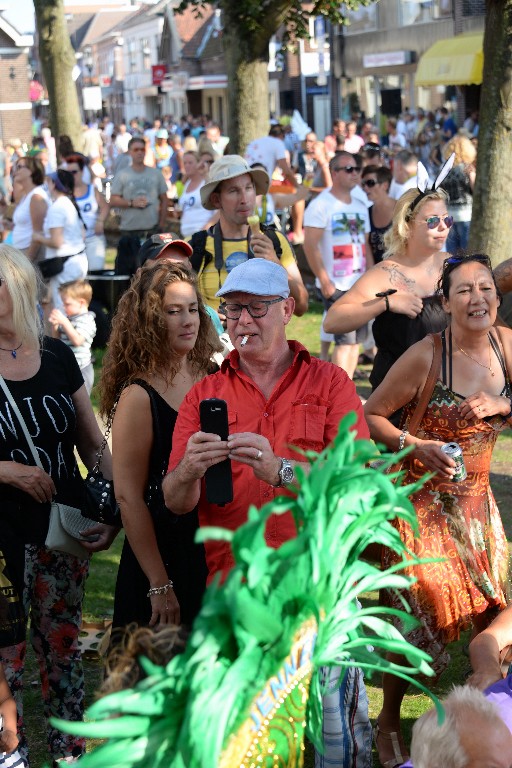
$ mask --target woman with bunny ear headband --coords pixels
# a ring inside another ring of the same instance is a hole
[[[327,332],[340,334],[354,330],[374,319],[373,332],[378,349],[370,379],[373,389],[377,387],[393,364],[407,348],[429,333],[441,331],[447,326],[447,317],[442,307],[440,296],[436,296],[436,288],[446,254],[444,247],[449,230],[453,222],[447,211],[447,195],[439,186],[450,171],[453,160],[449,159],[432,185],[423,164],[419,163],[417,185],[400,197],[395,206],[391,227],[384,237],[385,252],[383,261],[373,266],[330,308],[324,321],[324,328]]]

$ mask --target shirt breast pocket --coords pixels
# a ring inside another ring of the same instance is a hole
[[[288,436],[288,443],[303,449],[319,452],[325,447],[324,442],[325,427],[327,416],[327,412],[328,402],[316,396],[310,396],[302,400],[297,400],[292,403],[290,425]]]

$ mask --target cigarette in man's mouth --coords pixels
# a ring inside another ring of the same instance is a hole
[[[242,340],[241,345],[241,346],[245,346],[248,340],[249,336],[247,335],[245,335]]]

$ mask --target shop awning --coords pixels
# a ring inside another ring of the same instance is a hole
[[[438,41],[425,52],[419,62],[415,78],[415,85],[420,86],[481,84],[483,69],[483,31],[467,33]]]

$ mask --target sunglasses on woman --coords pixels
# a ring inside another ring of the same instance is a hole
[[[375,187],[379,182],[373,179],[362,180],[361,185],[362,187],[366,187],[371,188]]]
[[[454,221],[453,216],[447,216],[442,218],[436,215],[434,216],[428,217],[425,221],[429,229],[432,230],[438,227],[442,221],[447,228],[449,228],[453,225]]]

